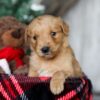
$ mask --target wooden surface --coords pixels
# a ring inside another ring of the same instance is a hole
[[[79,2],[71,9],[70,10],[64,17],[65,21],[69,23],[70,27],[70,38],[69,38],[71,46],[72,46],[75,52],[76,56],[78,59],[81,65],[84,72],[91,78],[95,92],[99,92],[100,94],[100,0],[79,0]]]
[[[78,0],[42,0],[42,5],[43,3],[46,7],[46,14],[51,14],[55,15],[60,16],[64,15],[66,11],[74,5]]]

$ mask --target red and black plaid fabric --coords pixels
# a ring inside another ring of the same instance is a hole
[[[65,88],[63,92],[59,95],[56,95],[56,96],[52,94],[49,88],[50,78],[44,79],[38,78],[28,77],[25,75],[10,75],[0,74],[0,100],[92,100],[92,88],[90,80],[86,77],[80,78],[75,78],[67,79],[64,86],[65,86]]]

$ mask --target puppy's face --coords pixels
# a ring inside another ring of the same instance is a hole
[[[62,47],[62,45],[64,41],[64,37],[67,36],[68,31],[68,27],[60,18],[48,15],[46,15],[44,16],[38,17],[37,19],[33,20],[31,24],[30,24],[26,30],[26,39],[29,43],[31,47],[34,51],[35,53],[36,51],[37,55],[43,58],[49,59],[55,57],[59,52]]]

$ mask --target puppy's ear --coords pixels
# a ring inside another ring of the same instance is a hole
[[[25,30],[25,42],[27,45],[30,44],[30,30],[28,26]]]
[[[63,33],[67,36],[68,36],[69,28],[69,27],[59,16],[58,18],[60,22],[60,25]]]

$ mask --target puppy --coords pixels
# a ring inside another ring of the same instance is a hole
[[[68,39],[68,35],[69,29],[68,25],[63,22],[59,17],[55,17],[50,15],[43,15],[33,20],[29,25],[26,30],[25,37],[28,44],[29,42],[30,48],[31,46],[32,52],[30,58],[30,63],[29,74],[27,75],[32,76],[50,76],[52,77],[50,83],[50,88],[52,93],[56,95],[62,92],[64,88],[64,83],[66,78],[71,77],[80,77],[82,76],[82,72],[78,62],[77,61],[74,55],[73,51],[69,45]]]

